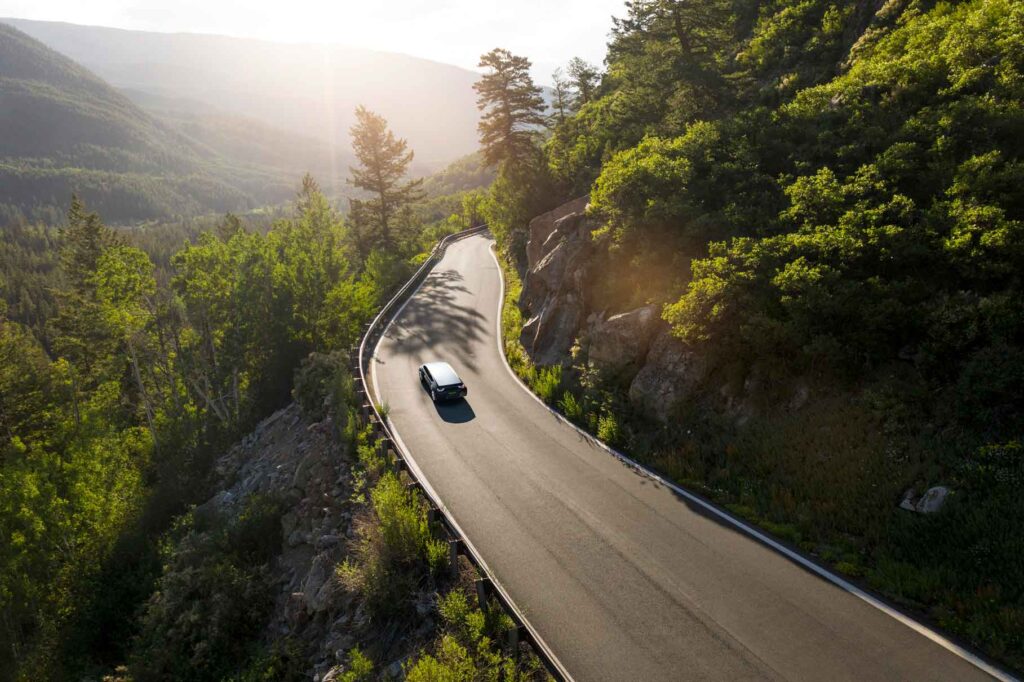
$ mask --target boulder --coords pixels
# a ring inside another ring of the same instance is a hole
[[[544,242],[535,248],[531,266],[524,277],[519,303],[528,317],[520,336],[523,346],[535,363],[541,365],[565,364],[570,360],[569,351],[578,335],[584,318],[585,306],[585,285],[592,248],[590,235],[597,225],[581,211],[569,212],[567,208],[565,213],[555,219],[547,218],[551,225],[543,230],[534,230],[531,242],[543,238]]]
[[[660,324],[657,306],[649,305],[603,319],[599,316],[592,320],[589,329],[588,360],[601,369],[614,375],[629,373],[631,377],[641,367],[648,352],[650,341]]]
[[[302,591],[307,611],[311,614],[324,610],[328,604],[333,590],[333,575],[335,562],[325,553],[320,553],[314,559],[302,587]]]
[[[629,401],[637,408],[663,422],[667,421],[678,404],[692,393],[702,380],[706,369],[703,359],[687,346],[672,335],[667,328],[656,335],[652,341],[644,364],[631,383],[629,390]]]
[[[942,509],[949,494],[949,489],[943,486],[936,486],[928,489],[918,502],[916,506],[918,512],[925,514],[936,513]]]
[[[531,220],[529,224],[529,235],[527,245],[527,254],[528,268],[532,269],[540,260],[545,253],[544,246],[548,238],[554,230],[556,221],[563,217],[572,213],[584,213],[589,200],[589,196],[583,196],[560,206]]]
[[[915,491],[912,489],[907,490],[903,497],[899,506],[903,509],[923,514],[930,514],[939,512],[944,505],[951,491],[946,486],[935,486],[928,489],[920,498],[915,500]]]
[[[550,235],[543,257],[526,272],[519,303],[522,308],[532,312],[537,311],[550,296],[565,291],[574,290],[580,294],[585,279],[586,267],[590,254],[590,234],[596,226],[594,222],[587,220],[582,213],[572,213],[557,221],[558,229]]]
[[[561,296],[552,296],[542,310],[525,324],[519,338],[534,362],[539,365],[553,365],[568,362],[570,358],[569,352],[575,341],[583,316],[583,304],[574,293],[568,293]]]

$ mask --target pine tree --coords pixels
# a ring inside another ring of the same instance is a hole
[[[111,361],[115,354],[116,342],[99,308],[94,277],[103,254],[110,248],[119,245],[122,241],[104,225],[97,214],[88,212],[78,197],[73,194],[66,227],[60,231],[63,243],[60,256],[63,283],[57,294],[59,312],[51,321],[54,349],[59,356],[67,359],[74,367],[83,390],[103,379],[113,368]]]
[[[572,113],[570,88],[571,84],[564,76],[561,68],[556,68],[552,74],[553,94],[550,119],[550,126],[553,127],[562,124],[568,116]]]
[[[424,196],[420,190],[422,180],[405,181],[408,167],[414,156],[405,139],[396,138],[383,117],[359,105],[356,110],[356,123],[350,130],[354,152],[359,162],[359,168],[350,168],[352,176],[350,183],[370,193],[372,198],[365,200],[353,198],[351,216],[355,225],[357,243],[364,257],[369,252],[362,249],[379,248],[392,252],[399,248],[400,235],[395,232],[408,206]]]
[[[535,139],[538,127],[545,123],[543,114],[545,107],[540,88],[536,87],[529,73],[531,62],[526,58],[513,55],[506,49],[496,48],[480,58],[479,66],[490,70],[473,86],[477,93],[478,109],[483,113],[478,126],[484,157],[487,164],[493,166],[504,164],[515,167],[524,165],[532,159],[536,152]]]
[[[595,66],[578,57],[573,57],[567,66],[569,81],[574,91],[574,107],[578,109],[593,99],[594,93],[597,87],[599,76],[599,71]]]

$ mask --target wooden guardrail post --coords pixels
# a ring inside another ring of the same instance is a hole
[[[489,603],[488,600],[490,592],[492,588],[490,578],[484,577],[476,580],[475,585],[479,609],[482,611],[487,612]]]
[[[507,632],[507,644],[510,651],[514,657],[518,658],[519,648],[520,641],[525,629],[520,625],[516,625]]]
[[[453,577],[458,574],[458,557],[460,550],[460,540],[456,538],[448,540],[448,563],[450,572]]]

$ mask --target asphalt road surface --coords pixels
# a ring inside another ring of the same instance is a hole
[[[484,235],[455,243],[388,329],[372,362],[379,398],[389,403],[392,423],[420,470],[522,612],[575,680],[958,680],[991,679],[985,672],[884,612],[747,535],[678,492],[633,470],[554,417],[512,378],[501,357],[496,336],[501,277]],[[435,406],[417,380],[417,366],[431,360],[449,361],[469,387],[466,402]]]

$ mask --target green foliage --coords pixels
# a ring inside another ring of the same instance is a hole
[[[427,519],[427,504],[418,492],[409,490],[392,472],[384,472],[369,491],[373,515],[358,529],[358,541],[351,556],[339,567],[338,576],[346,588],[359,594],[370,612],[381,618],[400,616],[407,613],[412,606],[413,593],[423,582],[438,574],[447,557],[446,546],[434,540]]]
[[[345,356],[328,354],[332,349],[349,347],[376,306],[377,286],[348,264],[342,223],[310,180],[306,180],[294,215],[280,219],[266,235],[231,217],[163,261],[160,273],[144,251],[129,245],[75,199],[60,239],[59,271],[54,275],[56,311],[38,334],[49,342],[44,348],[22,324],[0,318],[0,427],[4,436],[0,449],[0,560],[0,669],[25,679],[72,676],[127,658],[132,620],[160,569],[153,540],[190,504],[206,498],[212,457],[285,399],[302,357],[316,346],[326,353],[309,359],[297,378],[297,392],[309,410],[339,404],[338,434],[354,440],[358,435],[351,410],[352,388]],[[209,552],[209,561],[174,559],[161,580],[161,595],[144,612],[145,629],[141,668],[161,677],[207,637],[213,648],[194,659],[190,674],[206,680],[248,660],[253,636],[263,629],[260,577],[253,572],[278,550],[279,534],[273,509],[252,507],[233,528],[183,539],[183,557]],[[217,632],[180,633],[181,624],[197,614]],[[194,574],[197,590],[211,599],[202,609],[190,602],[188,581]],[[155,651],[170,629],[179,637],[166,652]],[[243,610],[246,594],[257,608]]]
[[[583,408],[580,402],[571,391],[565,391],[562,398],[558,403],[559,408],[567,418],[576,423],[580,423],[583,417]]]
[[[305,673],[306,659],[303,644],[292,638],[286,638],[282,641],[274,644],[259,652],[251,658],[246,667],[237,673],[226,678],[224,682],[299,682],[305,679]]]
[[[280,506],[276,501],[257,497],[249,499],[242,514],[230,524],[214,518],[211,528],[202,528],[192,516],[186,516],[177,525],[165,545],[165,567],[154,594],[148,601],[141,616],[140,631],[134,646],[130,669],[136,680],[160,679],[219,680],[237,669],[250,658],[250,647],[264,627],[264,620],[273,605],[267,564],[280,550]]]
[[[542,368],[536,373],[536,377],[531,383],[531,389],[547,403],[551,403],[555,400],[562,385],[562,368],[559,364],[555,366]]]
[[[338,678],[340,682],[370,682],[373,678],[373,663],[357,646],[349,651],[346,670]]]
[[[598,438],[609,445],[615,445],[620,444],[622,437],[622,433],[617,419],[613,413],[607,413],[601,415],[598,420],[597,433]]]
[[[538,163],[525,164],[517,167],[505,166],[500,168],[497,176],[480,208],[485,221],[501,247],[518,256],[524,254],[529,220],[551,208],[551,179],[545,168]]]
[[[486,681],[535,679],[541,671],[539,663],[534,656],[525,657],[519,661],[502,650],[499,644],[515,623],[496,604],[484,611],[471,606],[465,592],[460,589],[454,589],[438,599],[438,610],[444,625],[444,631],[430,653],[423,653],[406,671],[406,679],[423,681],[444,680],[463,680]]]
[[[422,180],[404,181],[407,170],[414,156],[404,139],[395,138],[383,117],[360,106],[356,109],[356,124],[351,128],[352,145],[360,167],[351,169],[353,185],[371,195],[370,199],[351,199],[350,217],[359,254],[364,257],[375,249],[394,253],[409,237],[408,233],[414,226],[410,224],[410,205],[424,196],[421,191]]]
[[[488,166],[506,166],[514,169],[531,162],[535,156],[537,127],[543,125],[544,101],[539,88],[535,86],[529,72],[531,65],[529,59],[511,54],[508,50],[497,48],[481,56],[479,67],[488,70],[473,86],[477,93],[478,107],[483,113],[478,126],[483,156]]]
[[[293,396],[305,413],[317,420],[321,420],[337,407],[344,412],[354,401],[355,387],[346,353],[336,351],[329,354],[313,353],[303,360],[295,375],[293,386]]]
[[[591,100],[557,122],[543,148],[550,184],[566,197],[590,190],[590,215],[605,227],[595,233],[588,295],[594,308],[615,311],[658,302],[677,336],[708,365],[707,385],[698,387],[686,409],[686,427],[655,424],[630,410],[621,390],[582,364],[563,376],[561,410],[608,441],[626,443],[659,469],[733,505],[768,529],[919,608],[927,608],[940,623],[1014,665],[1024,657],[1021,578],[1007,552],[1017,552],[1023,535],[1006,520],[1021,514],[995,477],[1013,478],[1024,407],[1024,294],[1019,273],[1024,272],[1024,107],[1024,8],[1006,0],[974,0],[958,3],[837,3],[815,0],[784,0],[773,4],[657,2],[630,3],[614,24],[606,70]],[[531,178],[499,177],[491,192],[496,233],[515,263],[529,215],[517,215],[518,200]],[[947,483],[955,492],[944,513],[927,517],[904,514],[896,505],[906,488]],[[509,363],[533,386],[541,376],[515,342],[523,321],[512,309],[517,290],[502,316]],[[785,409],[797,384],[815,386],[817,405]]]

